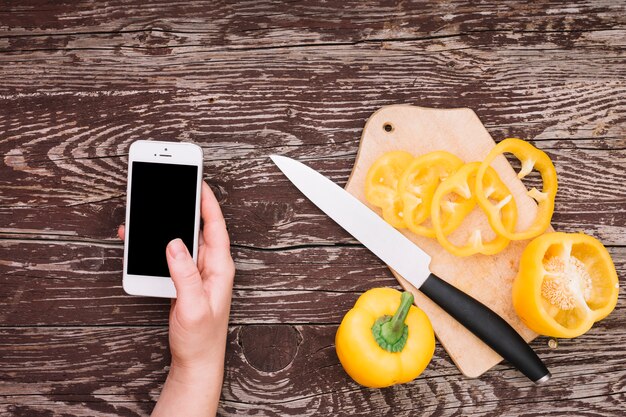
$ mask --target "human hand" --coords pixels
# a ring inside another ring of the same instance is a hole
[[[235,268],[230,252],[230,244],[225,222],[219,205],[209,186],[203,181],[201,197],[201,214],[204,225],[199,237],[198,258],[197,267],[182,240],[176,238],[167,245],[166,256],[171,276],[177,292],[177,299],[172,301],[169,317],[169,340],[172,359],[170,374],[155,410],[155,415],[164,399],[168,385],[178,384],[193,386],[204,385],[209,379],[212,387],[217,386],[217,398],[213,395],[215,406],[219,397],[219,390],[222,381],[228,321]],[[119,238],[124,239],[124,226],[120,226],[118,232]],[[170,384],[170,379],[175,380]]]

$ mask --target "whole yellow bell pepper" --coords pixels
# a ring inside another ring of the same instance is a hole
[[[435,343],[433,328],[426,314],[413,304],[413,295],[409,292],[400,292],[390,288],[374,288],[361,295],[353,307],[344,317],[338,329],[335,341],[337,354],[344,369],[357,383],[367,387],[380,388],[411,381],[421,374],[430,361],[434,353]]]
[[[538,333],[554,337],[571,338],[579,336],[588,331],[594,323],[606,317],[616,306],[619,288],[616,270],[607,249],[596,239],[582,233],[570,233],[554,232],[539,236],[527,245],[521,257],[518,275],[514,282],[512,294],[514,308],[521,319],[528,327]]]

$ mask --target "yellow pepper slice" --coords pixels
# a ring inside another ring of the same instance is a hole
[[[344,317],[337,331],[335,342],[338,357],[345,371],[358,383],[367,387],[380,388],[411,381],[421,374],[430,361],[434,353],[435,345],[434,333],[431,323],[424,312],[412,304],[414,299],[410,292],[401,293],[392,288],[374,288],[361,295],[353,307]]]
[[[376,160],[369,169],[365,181],[365,196],[367,201],[371,204],[382,209],[382,216],[388,223],[397,228],[405,228],[406,224],[403,218],[403,203],[397,192],[398,183],[400,178],[406,169],[413,160],[413,155],[404,151],[392,151],[386,153]]]
[[[538,333],[552,337],[571,338],[579,336],[588,331],[594,323],[606,317],[616,306],[619,288],[617,273],[609,253],[602,243],[593,237],[580,233],[553,232],[539,236],[528,244],[521,257],[518,275],[514,282],[512,294],[514,308],[521,319],[528,327]]]
[[[499,252],[507,246],[510,240],[498,233],[491,241],[484,242],[480,229],[474,229],[470,234],[465,245],[459,246],[452,243],[446,236],[442,222],[444,210],[450,212],[454,218],[459,217],[463,219],[472,211],[476,203],[475,185],[477,172],[481,165],[481,162],[473,162],[464,165],[455,173],[439,185],[433,197],[431,212],[431,218],[437,239],[441,245],[449,252],[460,257],[470,256],[478,253],[486,255],[491,255]],[[490,198],[497,201],[498,210],[503,227],[511,230],[514,226],[517,219],[517,208],[514,202],[510,191],[501,180],[493,168],[487,167],[483,181],[491,187]]]
[[[439,184],[462,166],[463,162],[460,158],[446,151],[435,151],[423,155],[413,160],[400,179],[398,186],[398,191],[403,203],[403,218],[408,229],[419,236],[435,237],[434,229],[423,224],[430,216],[432,198]],[[449,211],[444,211],[443,228],[444,234],[448,234],[460,225],[463,219],[459,216],[453,216]]]
[[[556,170],[548,155],[525,141],[514,138],[509,138],[502,141],[491,150],[481,165],[476,176],[476,191],[477,201],[488,217],[491,226],[496,233],[512,240],[524,240],[533,238],[544,232],[549,227],[554,210],[554,202],[558,184]],[[518,178],[522,179],[535,169],[541,174],[543,184],[541,192],[534,187],[527,192],[538,204],[537,214],[533,224],[523,231],[518,232],[504,224],[500,212],[502,207],[489,201],[491,188],[483,182],[484,177],[494,158],[505,153],[511,153],[522,163]]]

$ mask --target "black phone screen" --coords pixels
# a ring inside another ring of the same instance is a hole
[[[127,274],[163,277],[170,277],[165,254],[167,244],[173,239],[178,238],[182,239],[191,254],[193,251],[197,178],[198,166],[141,162],[132,162],[132,174],[130,192],[130,212],[128,242]]]

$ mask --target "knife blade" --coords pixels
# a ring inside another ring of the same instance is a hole
[[[517,332],[502,318],[486,306],[430,272],[430,256],[356,198],[326,177],[309,167],[293,159],[278,155],[270,155],[271,159],[293,184],[310,200],[325,213],[378,257],[465,327],[473,333],[535,383],[547,382],[551,375],[539,357]]]

